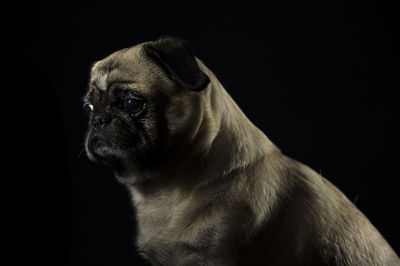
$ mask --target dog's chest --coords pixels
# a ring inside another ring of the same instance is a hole
[[[178,201],[177,197],[171,197],[170,195],[160,194],[153,197],[146,197],[137,190],[131,190],[132,197],[136,211],[137,226],[138,230],[137,235],[137,244],[139,248],[143,250],[157,248],[165,244],[169,245],[177,241],[179,241],[181,225],[183,217],[181,214],[186,207],[187,202]]]

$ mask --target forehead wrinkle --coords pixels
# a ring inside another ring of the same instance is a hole
[[[107,90],[107,78],[109,74],[110,69],[109,64],[104,64],[104,61],[100,61],[94,65],[92,69],[92,77],[90,83],[91,87],[95,87],[100,90],[105,91]]]
[[[97,78],[96,83],[98,89],[104,91],[108,90],[107,89],[107,79],[109,72],[105,72]]]
[[[116,52],[112,54],[104,59],[99,61],[94,64],[91,70],[91,77],[89,85],[89,90],[96,89],[100,91],[108,91],[110,87],[113,83],[140,83],[141,77],[142,76],[135,72],[142,72],[135,65],[136,61],[140,61],[140,47],[134,47],[124,49]]]
[[[109,72],[107,78],[107,82],[108,84],[117,83],[136,83],[136,81],[133,74],[127,69],[122,67],[118,67]]]

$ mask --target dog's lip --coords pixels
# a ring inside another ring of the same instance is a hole
[[[106,141],[97,136],[92,136],[87,147],[89,156],[93,161],[99,162],[108,166],[119,166],[124,159],[126,158],[126,154],[124,150],[117,147],[108,141]]]
[[[123,164],[124,157],[121,153],[117,151],[113,151],[112,149],[100,148],[93,153],[97,161],[104,165],[117,169],[121,168]]]

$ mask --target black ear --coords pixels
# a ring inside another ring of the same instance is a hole
[[[169,37],[167,38],[162,38],[154,42],[148,43],[143,46],[143,48],[148,57],[162,69],[171,80],[179,84],[183,87],[193,91],[200,91],[206,88],[210,81],[209,77],[205,73],[200,70],[195,58],[189,50],[186,41]]]

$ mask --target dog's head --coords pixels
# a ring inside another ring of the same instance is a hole
[[[92,67],[88,91],[84,98],[84,107],[89,115],[89,126],[86,137],[85,146],[88,157],[92,160],[101,162],[113,167],[120,176],[124,176],[133,169],[140,170],[152,168],[174,156],[183,149],[195,132],[201,120],[201,109],[200,94],[208,85],[210,81],[207,75],[201,71],[194,56],[189,52],[184,41],[171,38],[164,38],[157,41],[143,43],[136,46],[118,51],[98,62]],[[140,180],[131,180],[128,182],[140,182]]]

